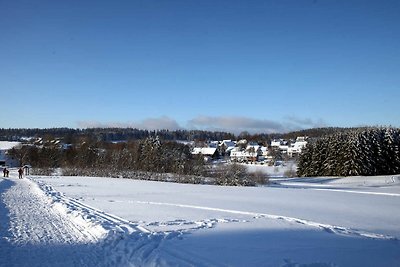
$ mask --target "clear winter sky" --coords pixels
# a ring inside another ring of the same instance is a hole
[[[344,126],[379,125],[400,127],[400,0],[380,0],[296,0],[256,1],[182,0],[178,1],[160,0],[123,1],[79,0],[58,1],[50,0],[0,0],[0,128],[18,127],[40,128],[59,127],[83,128],[98,126],[113,126],[147,128],[228,130],[236,133],[246,130],[250,132],[280,132],[322,126]]]

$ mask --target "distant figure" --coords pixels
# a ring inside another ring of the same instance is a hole
[[[19,175],[19,179],[22,179],[23,177],[23,171],[24,173],[22,166],[21,169],[20,167],[18,171]]]
[[[3,173],[4,177],[8,177],[9,175],[9,171],[6,167],[3,169]]]

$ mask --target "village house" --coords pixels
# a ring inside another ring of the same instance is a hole
[[[226,156],[233,162],[264,162],[270,160],[272,156],[269,154],[268,147],[260,145],[254,142],[249,142],[245,139],[235,142],[231,140],[215,141],[208,142],[208,147],[197,147],[193,148],[192,153],[194,155],[203,155],[207,161],[214,159],[216,159],[221,156]],[[290,158],[300,153],[307,144],[307,137],[297,137],[295,142],[291,143],[283,139],[273,140],[271,142],[271,149],[276,151],[279,150],[283,154],[287,154]]]
[[[253,151],[244,150],[240,150],[238,146],[236,149],[232,150],[230,155],[231,161],[236,162],[241,162],[256,161],[257,159],[257,152]]]
[[[239,148],[241,147],[237,147],[231,151],[230,156],[231,161],[236,162],[250,162],[263,161],[267,155],[268,150],[267,147],[261,146],[257,144],[250,144],[244,149]]]
[[[222,140],[224,141],[220,142],[219,147],[220,154],[224,156],[229,156],[231,152],[236,146],[236,142],[235,142],[231,140]]]
[[[275,150],[280,150],[282,154],[286,154],[289,148],[289,142],[283,139],[279,139],[277,140],[275,139],[271,141],[271,148]]]
[[[193,155],[203,156],[205,161],[207,161],[218,158],[219,154],[217,148],[215,147],[194,147],[191,153]]]
[[[273,141],[272,139],[270,146],[273,148],[279,148],[281,145],[283,141],[283,139],[274,139]]]
[[[19,165],[20,164],[17,159],[15,159],[8,154],[9,151],[14,148],[16,149],[20,149],[22,145],[20,142],[14,142],[4,141],[0,141],[0,166],[15,167]]]
[[[307,143],[307,137],[297,137],[295,142],[289,145],[287,152],[289,157],[292,157],[301,153],[304,148],[306,147]]]

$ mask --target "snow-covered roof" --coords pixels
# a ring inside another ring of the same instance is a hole
[[[233,151],[238,151],[239,148],[232,146],[226,148],[226,152]]]
[[[219,143],[219,141],[212,141],[209,143],[209,147],[216,148],[218,147]]]
[[[195,147],[192,152],[192,154],[196,155],[200,154],[205,155],[214,155],[215,151],[216,153],[217,148],[204,147],[200,148],[202,147]]]
[[[190,146],[194,144],[194,141],[180,140],[176,140],[176,142],[184,145],[189,145]]]
[[[233,151],[240,151],[240,148],[238,147],[234,147],[230,150]]]
[[[281,141],[279,140],[272,140],[271,143],[272,148],[273,147],[280,146],[281,145]]]
[[[235,147],[236,145],[236,143],[230,140],[223,140],[221,146],[222,144],[224,145],[228,148],[231,147]]]
[[[4,141],[0,141],[0,150],[9,150],[15,147],[20,147],[21,145],[21,143],[20,142]]]
[[[308,139],[308,137],[304,136],[299,136],[298,138],[297,136],[295,143],[307,143]]]

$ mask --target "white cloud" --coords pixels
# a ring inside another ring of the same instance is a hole
[[[183,129],[177,122],[177,121],[166,116],[164,116],[157,118],[148,118],[138,122],[106,122],[106,123],[95,121],[78,121],[78,127],[81,128],[134,128],[146,130],[162,130],[160,129],[174,130]]]
[[[188,122],[189,127],[200,129],[208,130],[212,130],[225,131],[232,132],[236,134],[246,131],[250,133],[265,133],[278,132],[282,132],[286,129],[282,123],[270,120],[262,119],[256,119],[244,117],[226,116],[215,117],[213,116],[200,116],[193,119]]]
[[[259,119],[237,116],[199,116],[188,121],[188,128],[217,131],[225,131],[237,134],[247,131],[252,134],[257,133],[282,133],[311,128],[327,126],[325,122],[321,120],[315,121],[308,118],[300,118],[293,116],[287,116],[284,120],[280,121],[264,119]]]
[[[292,127],[303,129],[309,128],[313,128],[326,127],[327,125],[327,123],[321,119],[319,119],[316,121],[313,120],[309,118],[301,118],[294,116],[286,116],[285,119],[287,120],[288,124],[288,125],[292,125]]]
[[[252,134],[259,133],[282,133],[304,129],[326,126],[326,123],[321,120],[315,121],[308,118],[300,118],[293,116],[286,116],[283,121],[270,120],[266,119],[259,119],[237,116],[199,116],[189,120],[186,127],[182,127],[176,120],[167,116],[163,116],[158,118],[148,118],[141,121],[133,122],[106,122],[106,123],[95,121],[82,121],[78,122],[78,128],[111,128],[134,128],[148,130],[156,130],[165,129],[169,130],[188,129],[192,129],[230,132],[235,134],[239,134],[242,132],[248,132]]]

